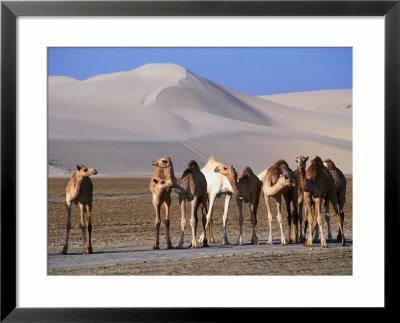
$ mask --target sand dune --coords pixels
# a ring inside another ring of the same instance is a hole
[[[305,110],[336,114],[352,114],[352,90],[348,89],[344,89],[340,90],[326,90],[306,92],[291,93],[265,96],[261,96],[259,97],[269,101]]]
[[[79,162],[86,163],[105,173],[112,175],[145,175],[153,172],[150,160],[165,155],[172,155],[177,174],[182,172],[190,159],[196,159],[202,166],[212,153],[222,162],[233,163],[239,168],[249,165],[257,173],[281,158],[285,158],[291,166],[295,167],[294,158],[298,155],[319,155],[323,158],[332,158],[345,173],[351,173],[352,161],[352,113],[329,113],[312,108],[308,111],[286,100],[286,95],[267,97],[254,97],[211,82],[179,66],[171,64],[149,64],[131,71],[97,76],[82,82],[66,77],[49,77],[49,158],[56,160],[67,169]],[[334,94],[331,102],[326,92],[318,105],[335,106],[338,102]],[[305,94],[302,100],[315,102],[312,92]],[[321,97],[320,93],[315,93],[317,98]]]

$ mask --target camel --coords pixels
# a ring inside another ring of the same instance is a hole
[[[174,173],[172,161],[172,156],[165,156],[161,158],[153,160],[152,164],[155,168],[154,174],[150,181],[149,188],[152,194],[152,200],[156,215],[155,223],[156,231],[156,235],[155,240],[153,245],[153,249],[159,249],[159,233],[161,220],[160,217],[160,210],[162,204],[165,208],[165,224],[167,247],[169,249],[173,248],[170,238],[169,230],[170,226],[169,212],[171,201],[171,191],[181,192]],[[169,181],[174,185],[165,187],[161,187],[157,185],[158,183],[153,179],[162,180]]]
[[[314,210],[316,219],[320,229],[321,243],[321,247],[326,247],[326,241],[322,230],[321,213],[321,202],[323,198],[328,198],[330,201],[336,213],[336,217],[339,218],[337,198],[334,187],[334,180],[328,169],[323,164],[321,159],[318,155],[311,161],[311,165],[305,171],[307,158],[309,157],[299,156],[295,159],[298,167],[300,178],[300,185],[304,193],[304,201],[305,201],[308,214],[311,214],[310,198],[313,197],[315,205]],[[313,239],[312,236],[312,221],[309,221],[308,225],[309,229],[309,236],[305,244],[307,246],[312,246]],[[343,227],[340,226],[341,233],[343,234]]]
[[[345,197],[346,193],[346,188],[347,182],[345,177],[342,171],[338,168],[336,166],[332,160],[326,159],[323,163],[328,170],[332,176],[334,180],[335,193],[336,193],[339,209],[340,218],[339,227],[343,228],[344,218],[344,210],[343,210],[346,199]],[[328,226],[328,239],[332,239],[332,236],[330,228],[329,199],[325,199],[325,214],[326,222]],[[346,245],[346,241],[344,235],[343,237],[339,228],[336,241],[342,241],[342,245]]]
[[[208,226],[209,232],[208,236],[209,243],[214,241],[213,235],[212,224],[212,215],[214,203],[216,198],[221,197],[225,194],[225,200],[223,218],[223,244],[226,245],[230,244],[227,236],[226,227],[228,216],[228,209],[229,205],[233,192],[232,187],[227,178],[223,175],[214,171],[215,167],[223,165],[216,158],[215,156],[211,156],[205,166],[200,170],[206,178],[207,182],[207,191],[209,199],[209,207],[207,215],[207,220],[206,229]],[[199,241],[203,241],[204,237],[202,234]]]
[[[88,168],[82,164],[78,164],[66,187],[66,197],[65,199],[67,212],[66,233],[66,240],[61,254],[66,255],[68,250],[68,243],[71,226],[71,213],[72,203],[78,204],[80,209],[81,221],[81,227],[84,244],[84,254],[92,254],[93,250],[91,242],[92,225],[91,220],[91,214],[93,195],[93,184],[89,176],[97,174],[97,170],[93,168]],[[86,238],[86,228],[88,232],[88,242]]]
[[[298,169],[294,170],[295,171],[293,172],[296,177],[298,185],[297,187],[298,189],[298,205],[299,223],[300,241],[303,242],[306,235],[309,220],[310,221],[312,221],[312,215],[308,213],[307,209],[305,206],[304,211],[305,216],[303,218],[303,213],[304,197],[305,199],[304,193],[301,187],[301,185],[299,185],[300,181],[300,174]],[[303,235],[302,231],[303,233],[302,227],[303,219],[305,220],[304,223],[304,235]],[[312,199],[311,201],[309,201],[312,208],[314,205],[314,203]],[[294,208],[294,205],[291,207]],[[309,199],[309,194],[308,197]]]
[[[285,245],[293,240],[295,242],[299,243],[302,237],[298,233],[298,205],[297,182],[295,175],[288,165],[286,161],[282,160],[279,160],[272,166],[267,169],[263,178],[263,183],[262,187],[267,208],[269,225],[269,235],[267,244],[272,244],[272,219],[271,208],[269,198],[274,197],[277,208],[277,219],[280,227],[281,235],[281,245]],[[286,203],[288,218],[288,235],[286,240],[283,232],[281,206],[281,199],[283,195]],[[292,221],[293,216],[294,231],[293,237],[291,237]]]
[[[198,207],[201,203],[202,207],[203,239],[203,245],[204,247],[208,246],[205,228],[206,224],[207,204],[207,182],[196,161],[191,160],[178,183],[182,192],[179,193],[179,202],[181,209],[181,233],[178,248],[183,248],[184,238],[184,232],[186,224],[185,209],[185,201],[191,201],[191,212],[190,223],[192,231],[192,241],[190,247],[195,249],[197,246],[196,238],[197,224],[198,221],[197,214]]]
[[[257,212],[262,184],[258,177],[255,175],[250,167],[245,168],[239,178],[234,166],[232,165],[227,166],[223,165],[219,165],[213,170],[217,173],[219,173],[227,177],[236,195],[236,200],[239,211],[239,222],[240,230],[237,245],[242,245],[243,240],[242,235],[243,218],[242,209],[242,202],[249,203],[250,211],[250,219],[252,226],[252,237],[251,244],[258,244],[258,238],[256,234],[257,216]]]

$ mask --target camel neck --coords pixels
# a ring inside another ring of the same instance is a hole
[[[239,186],[238,188],[237,173],[235,172],[234,171],[233,175],[227,176],[228,179],[232,187],[232,188],[236,195],[240,195]]]
[[[156,166],[155,168],[155,172],[154,177],[166,179],[170,179],[174,182],[176,182],[176,178],[174,172],[172,164],[171,166],[167,167],[162,167]]]
[[[269,196],[273,196],[277,194],[281,191],[284,186],[282,183],[278,182],[275,185],[271,186],[266,185],[265,188],[264,193]]]
[[[70,185],[68,185],[70,197],[71,200],[75,200],[78,197],[82,183],[83,179],[83,177],[79,176],[75,173],[72,177],[70,181]]]
[[[299,171],[300,183],[301,189],[305,192],[309,192],[309,190],[307,186],[307,181],[305,173],[305,168],[302,168],[298,167]]]

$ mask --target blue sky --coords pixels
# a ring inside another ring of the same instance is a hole
[[[264,95],[282,93],[332,89],[352,89],[352,48],[347,48],[48,48],[48,76],[68,76],[81,80],[89,78],[96,75],[131,70],[149,63],[172,63],[180,65],[191,71],[216,83],[252,95]]]

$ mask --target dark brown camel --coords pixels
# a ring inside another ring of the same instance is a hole
[[[326,247],[326,241],[322,229],[322,225],[320,212],[322,199],[328,197],[332,204],[338,218],[339,215],[337,199],[334,188],[334,180],[332,176],[324,165],[320,157],[315,157],[311,162],[311,164],[307,170],[305,170],[308,157],[300,156],[295,158],[298,166],[300,177],[300,184],[305,196],[305,202],[309,215],[311,212],[310,197],[314,199],[315,207],[315,215],[320,229],[321,243],[321,247]],[[309,220],[309,237],[305,244],[307,246],[312,246],[312,222]],[[343,235],[343,228],[341,225],[340,230]]]
[[[198,220],[197,213],[199,205],[201,204],[202,208],[203,240],[203,246],[207,246],[207,237],[205,232],[208,196],[207,195],[207,182],[196,161],[191,160],[179,181],[179,186],[182,190],[179,196],[179,202],[181,209],[181,233],[178,248],[183,248],[184,238],[184,232],[186,224],[185,209],[185,202],[190,200],[191,206],[191,212],[190,223],[192,231],[192,241],[190,247],[195,248],[197,247],[196,238],[197,224]]]

